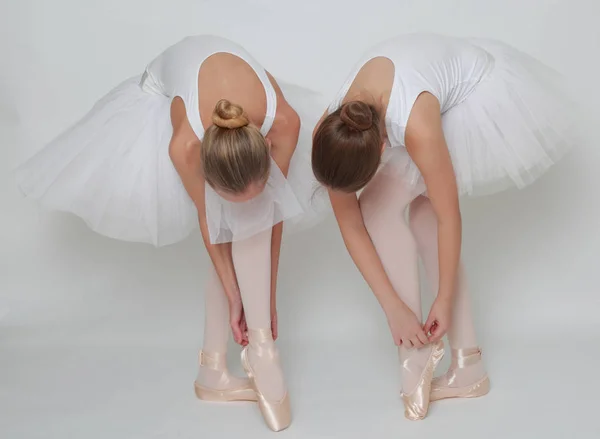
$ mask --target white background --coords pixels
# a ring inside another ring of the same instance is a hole
[[[243,44],[277,78],[318,90],[329,100],[361,53],[372,44],[399,33],[425,30],[455,35],[497,38],[518,47],[565,73],[579,91],[591,122],[599,121],[600,33],[597,23],[600,11],[598,0],[409,1],[403,0],[290,1],[110,0],[3,0],[0,4],[1,53],[0,82],[0,340],[0,438],[179,438],[262,437],[269,434],[253,404],[211,405],[194,400],[192,386],[203,323],[203,282],[208,262],[198,232],[184,242],[159,250],[143,245],[118,242],[91,233],[76,217],[43,212],[18,194],[9,171],[18,158],[45,143],[85,113],[95,101],[124,78],[140,73],[154,56],[186,35],[214,32]],[[349,259],[333,220],[284,241],[279,288],[280,346],[293,400],[295,422],[282,436],[296,438],[434,437],[449,431],[452,437],[600,437],[600,428],[595,418],[600,384],[597,372],[600,340],[598,262],[600,243],[600,154],[592,122],[587,141],[531,188],[463,202],[464,258],[468,268],[478,329],[493,387],[489,396],[480,400],[435,403],[426,421],[417,424],[404,420],[398,395],[397,362],[382,312]]]

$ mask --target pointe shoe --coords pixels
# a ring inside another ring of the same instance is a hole
[[[431,387],[434,371],[444,355],[444,349],[442,341],[438,341],[432,348],[429,358],[423,371],[420,379],[416,387],[410,394],[404,393],[401,394],[405,409],[405,417],[410,420],[420,420],[424,419],[428,411],[430,400]]]
[[[481,361],[481,350],[478,348],[475,349],[454,349],[452,352],[452,363],[447,374],[433,380],[431,391],[430,400],[433,401],[450,398],[472,398],[484,396],[490,391],[490,381],[487,374],[473,383],[466,386],[451,386],[457,379],[456,371],[467,367],[476,364]]]
[[[278,401],[269,401],[257,387],[254,371],[251,366],[248,356],[248,349],[258,350],[257,355],[263,358],[268,357],[275,359],[277,352],[272,344],[268,347],[264,347],[265,342],[272,342],[271,329],[263,329],[261,330],[250,330],[249,333],[250,344],[243,349],[241,353],[241,359],[242,365],[248,376],[251,384],[257,396],[259,408],[267,426],[272,430],[276,432],[286,429],[291,423],[291,409],[289,395],[286,391],[282,399]]]
[[[244,380],[244,385],[235,387],[228,386],[231,379],[227,372],[225,355],[221,354],[214,354],[208,355],[201,351],[199,355],[199,363],[201,367],[205,367],[218,372],[222,372],[219,382],[219,389],[203,386],[196,381],[194,383],[195,394],[198,398],[206,401],[217,402],[250,401],[257,401],[257,397],[249,380]]]

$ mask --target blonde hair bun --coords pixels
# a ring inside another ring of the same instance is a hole
[[[215,125],[221,128],[232,129],[243,127],[248,125],[249,121],[240,105],[234,104],[225,99],[222,99],[217,102],[212,116],[212,120]]]

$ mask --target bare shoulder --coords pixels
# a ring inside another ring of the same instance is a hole
[[[364,64],[359,71],[356,78],[369,77],[382,77],[393,78],[395,71],[395,67],[393,62],[388,57],[382,56],[378,56],[371,59]]]
[[[275,90],[277,98],[277,106],[273,128],[274,134],[279,135],[288,135],[292,134],[297,135],[300,127],[300,117],[288,102],[285,97],[280,87],[272,75],[268,72],[266,73]]]
[[[272,141],[272,156],[282,170],[287,170],[289,163],[297,145],[301,123],[299,115],[286,100],[281,89],[271,74],[267,72],[269,79],[275,90],[277,97],[277,108],[273,125],[266,137]]]
[[[437,133],[441,130],[441,110],[439,101],[435,96],[428,92],[422,92],[417,98],[412,109],[407,123],[406,132],[406,140],[408,141],[426,135]]]
[[[172,161],[178,172],[182,173],[187,167],[196,168],[200,163],[200,151],[201,143],[195,134],[188,120],[184,104],[181,98],[175,97],[171,104],[171,120],[173,128],[173,132],[169,147],[169,154]]]
[[[349,89],[346,97],[344,101],[354,96],[364,94],[367,89],[373,95],[372,98],[376,98],[379,96],[389,96],[391,90],[394,82],[395,67],[392,61],[388,57],[379,56],[369,60],[360,68]]]

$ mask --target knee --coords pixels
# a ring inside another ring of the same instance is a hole
[[[373,239],[378,235],[385,236],[392,230],[407,228],[405,215],[409,203],[401,202],[393,197],[362,197],[359,201],[362,216],[365,227]]]
[[[379,173],[369,184],[361,194],[359,200],[360,207],[366,228],[378,226],[383,222],[396,221],[405,221],[404,216],[406,210],[416,196],[410,189],[406,187],[400,178],[395,174],[391,174]]]
[[[412,230],[417,230],[433,218],[435,218],[435,214],[432,206],[430,200],[424,196],[420,196],[411,202],[409,210],[409,225]]]

